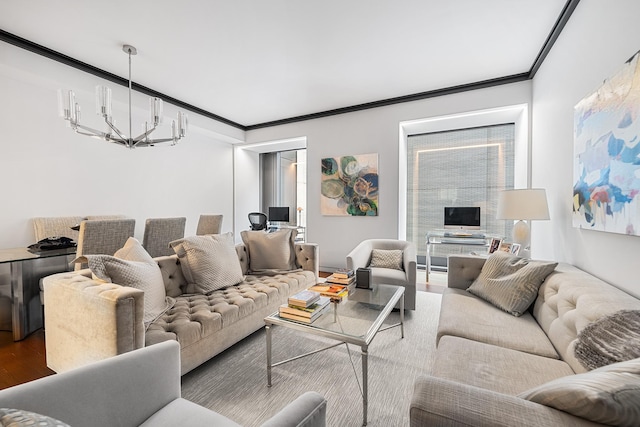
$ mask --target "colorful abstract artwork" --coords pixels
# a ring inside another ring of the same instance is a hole
[[[322,159],[321,202],[321,211],[322,215],[345,216],[378,216],[378,154],[364,154]]]
[[[638,53],[624,65],[621,70],[609,79],[596,91],[582,100],[575,106],[574,117],[574,176],[573,199],[573,225],[580,228],[632,235],[640,235],[640,70],[639,57]]]

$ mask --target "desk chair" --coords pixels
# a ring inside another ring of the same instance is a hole
[[[205,215],[200,215],[196,231],[196,235],[220,234],[223,218],[223,214],[217,214],[211,215],[203,214]]]
[[[142,245],[149,254],[154,257],[173,255],[175,252],[169,246],[170,242],[184,237],[186,221],[186,217],[176,217],[174,218],[150,218],[146,220]]]
[[[265,230],[267,227],[267,215],[263,213],[259,212],[253,212],[248,214],[248,218],[250,223],[251,229],[255,231],[258,230]]]

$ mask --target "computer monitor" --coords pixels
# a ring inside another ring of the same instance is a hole
[[[447,229],[475,230],[479,230],[481,225],[480,222],[480,207],[444,207],[444,228]]]
[[[268,218],[270,222],[289,222],[290,220],[289,212],[290,208],[288,207],[268,207]]]

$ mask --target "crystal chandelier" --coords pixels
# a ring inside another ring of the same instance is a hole
[[[142,133],[133,139],[132,128],[131,101],[132,93],[131,66],[131,57],[137,54],[136,48],[130,45],[123,45],[123,51],[129,55],[128,103],[129,111],[129,133],[128,137],[115,126],[115,122],[112,118],[112,104],[111,89],[103,85],[96,86],[96,114],[103,117],[108,127],[107,131],[103,132],[80,124],[80,106],[75,100],[74,92],[69,90],[64,94],[62,90],[58,90],[59,115],[69,122],[69,126],[78,134],[85,135],[131,148],[153,146],[158,143],[170,142],[173,146],[186,135],[188,122],[187,115],[179,111],[177,115],[177,120],[172,120],[171,137],[153,139],[148,137],[162,122],[163,100],[156,97],[149,97],[150,111],[150,121],[144,123]]]

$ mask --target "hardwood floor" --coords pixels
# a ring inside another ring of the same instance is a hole
[[[46,367],[45,350],[45,337],[44,330],[40,329],[23,340],[14,343],[12,333],[7,331],[0,331],[0,389],[6,388],[46,376],[54,374],[55,372]],[[419,280],[417,284],[417,290],[422,291],[438,293],[442,293],[446,286],[436,281],[432,285]],[[321,272],[320,277],[327,277],[330,273]]]
[[[54,372],[46,367],[44,330],[40,329],[23,340],[18,342],[14,342],[12,333],[8,331],[0,331],[0,390],[9,387],[53,374]]]

